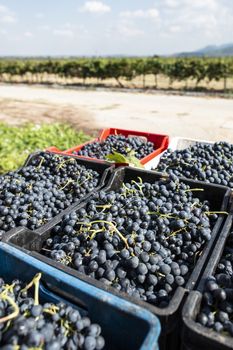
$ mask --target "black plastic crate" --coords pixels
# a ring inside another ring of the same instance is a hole
[[[39,296],[42,303],[48,302],[55,303],[64,302],[79,310],[81,315],[90,317],[91,321],[99,324],[102,329],[102,334],[105,339],[105,345],[104,350],[158,350],[158,338],[160,330],[160,325],[158,319],[146,310],[134,305],[123,299],[102,291],[82,281],[77,281],[77,279],[45,263],[27,255],[18,249],[10,246],[4,243],[0,243],[0,277],[3,277],[5,281],[9,283],[16,278],[28,283],[40,271],[42,275],[40,283]],[[133,332],[133,336],[129,335]]]
[[[182,350],[189,350],[209,349],[213,350],[233,350],[233,337],[221,335],[209,328],[203,326],[195,321],[201,307],[202,299],[206,278],[214,274],[226,244],[229,234],[233,227],[233,206],[232,206],[228,217],[225,223],[221,233],[209,259],[208,263],[199,283],[197,290],[191,291],[184,306],[182,313],[183,330],[182,331]]]
[[[160,349],[179,349],[180,341],[179,337],[181,322],[181,311],[186,295],[197,283],[201,273],[206,265],[209,256],[216,239],[221,229],[225,219],[224,215],[220,215],[212,231],[211,239],[206,245],[193,270],[189,279],[186,284],[185,288],[181,287],[177,288],[168,307],[164,308],[159,308],[147,303],[130,297],[125,293],[116,291],[113,287],[106,287],[100,282],[82,274],[71,268],[55,262],[39,253],[45,240],[50,236],[50,230],[38,233],[25,229],[12,230],[5,238],[9,242],[23,248],[25,252],[32,255],[45,262],[79,278],[86,281],[91,284],[105,290],[109,291],[115,295],[119,295],[130,301],[147,309],[159,317],[161,323],[162,331],[160,339]],[[208,200],[211,204],[211,210],[222,211],[227,210],[231,191],[227,187],[209,184],[192,180],[182,178],[182,181],[194,188],[199,187],[205,190],[195,193],[198,198]],[[152,171],[146,171],[129,167],[124,167],[116,170],[104,190],[117,190],[121,186],[123,182],[127,182],[141,177],[144,182],[154,182],[165,177],[163,174]],[[85,206],[85,203],[81,203],[76,209]]]
[[[92,160],[88,160],[75,157],[71,155],[61,155],[57,155],[57,156],[65,159],[74,158],[77,163],[84,166],[88,169],[91,169],[97,172],[100,176],[98,186],[93,191],[97,191],[104,187],[108,181],[114,169],[114,165],[108,162],[104,162],[100,163]],[[39,227],[38,229],[34,230],[34,232],[43,232],[50,229],[54,224],[59,222],[63,216],[63,215],[67,214],[71,211],[80,203],[88,199],[94,192],[90,192],[80,199],[68,207],[64,209],[45,224]],[[49,152],[35,152],[28,156],[23,167],[19,169],[19,170],[26,166],[30,165],[33,160],[40,155],[47,154],[52,154]],[[53,156],[56,156],[54,153]]]

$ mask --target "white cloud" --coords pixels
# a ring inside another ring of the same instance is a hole
[[[188,6],[190,9],[195,8],[202,8],[217,9],[215,8],[219,5],[218,4],[217,0],[197,0],[193,1],[187,0],[165,0],[165,7],[167,7],[173,9],[180,8],[184,8],[184,6]]]
[[[15,17],[11,15],[4,15],[6,16],[2,16],[0,19],[1,22],[4,23],[15,23],[16,21]]]
[[[136,27],[135,26],[132,22],[126,19],[123,19],[119,21],[115,29],[114,27],[112,35],[116,30],[118,34],[124,38],[126,37],[131,38],[140,37],[144,35],[144,31],[143,30]]]
[[[110,12],[111,10],[110,6],[100,1],[86,1],[83,7],[80,8],[80,11],[83,12],[87,12],[91,13],[102,14]]]
[[[15,14],[7,7],[3,5],[0,5],[0,21],[1,23],[5,23],[9,24],[14,23],[17,21]]]
[[[125,11],[120,13],[120,16],[124,18],[147,18],[158,19],[159,17],[159,11],[155,8],[149,8],[151,9],[143,10],[141,9],[133,11]]]
[[[27,31],[24,33],[24,36],[29,38],[33,37],[33,34],[31,32]]]
[[[201,28],[208,29],[213,29],[215,28],[217,24],[217,20],[215,16],[211,14],[203,14],[196,18],[189,18],[190,24],[196,27],[196,28],[203,29]]]
[[[0,4],[0,13],[7,13],[9,11],[7,7],[3,5]]]
[[[182,33],[183,38],[190,34],[192,39],[199,36],[202,42],[205,37],[207,41],[212,35],[212,40],[216,42],[222,37],[223,37],[227,30],[226,24],[230,24],[233,32],[233,8],[224,1],[220,0],[197,0],[193,1],[187,0],[159,0],[162,21],[161,19],[162,32],[167,34]]]
[[[57,36],[65,37],[70,38],[74,37],[74,32],[72,30],[68,29],[55,29],[53,32],[54,35]]]
[[[147,9],[146,16],[146,17],[151,18],[158,18],[159,16],[159,11],[157,9],[153,8],[152,8],[148,10]]]
[[[200,0],[197,0],[193,1],[191,6],[194,8],[199,8],[199,9],[203,8],[207,8],[211,10],[216,10],[218,8],[218,4],[216,0],[204,0],[206,1]],[[187,0],[186,1],[186,2],[188,5]]]
[[[177,0],[165,0],[165,6],[172,8],[175,8],[179,6],[179,2],[181,1]]]

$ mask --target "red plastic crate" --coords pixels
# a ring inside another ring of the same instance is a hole
[[[64,151],[59,150],[57,147],[53,146],[50,147],[45,150],[48,151],[52,153],[69,154],[73,154],[74,151],[78,151],[77,152],[82,149],[85,145],[99,140],[98,138],[94,139],[93,139],[86,142],[78,146],[75,146]]]
[[[73,154],[73,152],[77,152],[83,148],[87,144],[98,141],[101,142],[105,140],[109,135],[117,135],[121,134],[127,137],[136,136],[142,137],[149,141],[153,143],[155,149],[152,153],[145,157],[140,160],[140,163],[145,166],[145,165],[153,160],[157,156],[167,148],[169,143],[169,135],[155,134],[144,132],[130,130],[111,128],[103,129],[100,133],[100,137],[89,141],[85,143],[71,148],[65,151],[60,151],[55,147],[51,147],[46,150],[54,153],[69,154]],[[77,156],[86,159],[94,159],[97,161],[103,162],[103,160],[99,159],[81,156]]]
[[[150,161],[156,156],[158,155],[168,147],[169,141],[169,136],[167,135],[158,134],[154,134],[146,132],[137,131],[121,129],[113,128],[109,128],[107,129],[103,129],[99,137],[99,141],[103,141],[110,135],[118,135],[120,134],[126,136],[126,137],[137,136],[145,138],[148,141],[153,143],[155,149],[152,153],[145,157],[140,160],[141,164],[144,165]]]
[[[57,147],[53,146],[49,147],[44,150],[47,151],[51,153],[64,154],[64,151],[59,150]]]
[[[99,139],[95,138],[97,139],[93,139],[78,146],[75,146],[67,150],[63,151],[59,150],[57,147],[53,146],[46,148],[46,151],[53,153],[64,155],[72,155],[75,157],[76,157],[89,160],[94,160],[99,162],[101,163],[105,163],[109,161],[103,159],[99,159],[93,158],[77,155],[72,152],[77,152],[83,148],[84,146],[84,145],[97,141],[99,141]]]
[[[92,143],[96,141],[99,141],[99,139],[97,138],[90,140],[80,145],[76,146],[73,147],[63,152],[66,154],[73,154],[73,152],[77,152],[81,150],[86,144]],[[90,157],[86,157],[84,158],[88,158]],[[81,157],[83,157],[82,155]]]

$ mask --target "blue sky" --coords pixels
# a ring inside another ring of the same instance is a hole
[[[118,54],[141,55],[166,54],[197,49],[210,44],[221,44],[233,42],[233,0],[114,0],[65,0],[0,0],[0,55],[111,55]]]

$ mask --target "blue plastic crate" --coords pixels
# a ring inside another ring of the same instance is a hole
[[[92,321],[100,324],[106,343],[105,349],[112,350],[158,350],[158,339],[160,332],[160,324],[158,319],[148,311],[121,298],[115,296],[105,291],[99,289],[40,261],[39,260],[29,256],[17,249],[4,243],[0,243],[0,277],[2,277],[8,282],[16,278],[26,282],[30,281],[36,273],[41,272],[42,276],[40,287],[40,300],[51,302],[56,302],[64,300],[76,307],[84,314],[88,314]]]

